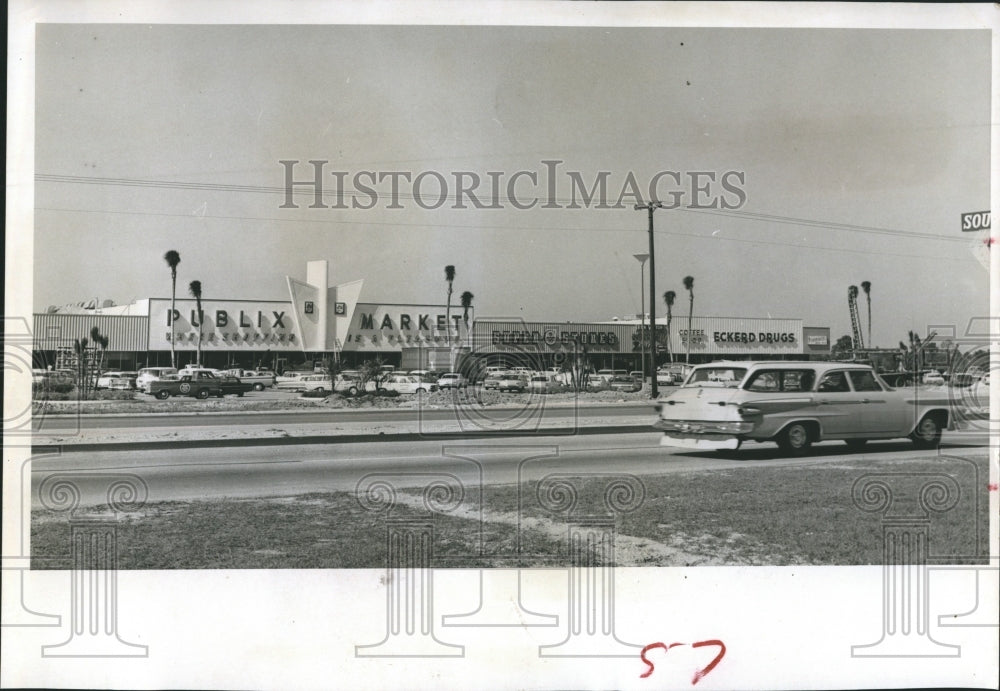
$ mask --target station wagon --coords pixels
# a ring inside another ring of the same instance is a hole
[[[894,389],[885,384],[869,365],[834,362],[750,362],[724,361],[694,367],[681,387],[657,400],[659,418],[654,427],[664,432],[660,445],[692,449],[716,450],[737,449],[744,441],[775,442],[786,452],[797,455],[805,452],[814,441],[843,440],[853,448],[861,448],[868,440],[910,438],[919,448],[933,448],[939,445],[942,431],[952,423],[946,394]]]

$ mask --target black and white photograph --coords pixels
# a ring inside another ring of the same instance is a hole
[[[991,227],[996,10],[991,6],[870,6],[652,3],[344,3],[99,6],[17,2],[9,13],[3,533],[3,687],[138,688],[855,688],[940,685],[995,689],[998,679],[998,395],[991,382],[1000,362],[996,236]]]

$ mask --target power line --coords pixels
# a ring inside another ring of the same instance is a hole
[[[589,228],[571,227],[488,225],[426,223],[287,218],[204,214],[127,211],[75,209],[48,207],[37,207],[35,211],[141,216],[175,218],[250,221],[273,223],[297,223],[351,225],[447,229],[488,230],[499,230],[523,232],[545,231],[578,233],[582,232],[609,233],[646,233],[644,229],[626,228]],[[677,236],[709,241],[721,241],[799,248],[800,249],[871,255],[871,251],[808,245],[797,243],[716,236],[707,236],[679,231],[654,231],[661,235]],[[892,252],[880,252],[881,255],[929,260],[971,262],[977,260],[973,257],[946,257],[939,255],[926,255]]]
[[[230,184],[136,179],[132,178],[111,178],[65,175],[35,174],[35,180],[41,182],[121,186],[206,191],[256,193],[307,196],[315,198],[317,192],[296,187],[289,191],[283,186],[237,185]],[[689,213],[717,215],[740,219],[831,230],[835,230],[955,243],[967,243],[964,238],[937,235],[930,233],[876,227],[738,210],[681,208],[677,209]],[[353,190],[324,189],[320,194],[322,198],[356,199],[360,196],[370,200],[371,195]],[[536,199],[529,201],[566,206],[577,203],[575,199]],[[501,202],[511,203],[511,198],[502,196],[490,199],[487,207],[497,208],[496,204]],[[423,199],[420,195],[397,192],[396,198],[410,200]],[[456,202],[466,195],[436,195],[439,199]],[[514,200],[521,204],[522,200]]]

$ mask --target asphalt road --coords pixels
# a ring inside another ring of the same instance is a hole
[[[553,472],[584,474],[628,473],[642,475],[755,466],[804,466],[833,463],[861,456],[898,459],[926,457],[929,452],[916,450],[909,442],[873,442],[862,452],[851,452],[841,441],[816,444],[806,458],[784,458],[774,444],[748,444],[741,451],[724,454],[660,448],[658,432],[568,437],[541,437],[495,440],[440,442],[423,441],[131,451],[73,451],[33,457],[32,466],[32,506],[39,506],[39,487],[44,483],[47,491],[58,478],[69,480],[80,492],[80,506],[104,504],[109,483],[119,476],[135,476],[148,488],[148,501],[211,499],[221,497],[286,496],[319,491],[354,490],[362,479],[373,473],[390,474],[396,487],[414,487],[447,474],[459,479],[467,492],[483,486],[536,479]],[[987,440],[946,432],[942,452],[982,452]]]

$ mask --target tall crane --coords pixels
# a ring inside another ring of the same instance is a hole
[[[848,304],[851,318],[854,350],[856,351],[864,348],[863,334],[861,329],[857,301],[859,290],[857,286],[851,285],[848,290]]]

